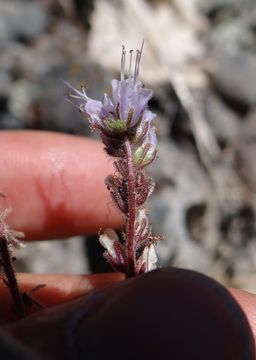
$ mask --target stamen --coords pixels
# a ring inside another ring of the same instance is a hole
[[[83,99],[82,96],[74,95],[76,94],[69,93],[69,95],[68,93],[69,97],[76,99]]]
[[[144,43],[144,39],[142,42],[141,48],[137,50],[136,51],[135,69],[134,72],[134,86],[139,76],[139,70],[140,62],[142,54]]]
[[[134,77],[134,85],[135,85],[139,71],[138,69],[139,65],[139,61],[140,55],[139,50],[136,50],[136,57],[135,62]]]
[[[82,91],[85,96],[86,97],[87,97],[86,90],[85,92],[85,87],[86,86],[82,85],[81,86]]]
[[[124,79],[125,71],[125,57],[126,53],[124,45],[122,45],[122,49],[121,64],[121,81],[125,80]]]
[[[130,53],[129,66],[129,80],[131,77],[131,72],[132,62],[132,58],[133,50],[130,50],[129,53]]]
[[[82,92],[76,89],[67,82],[65,81],[63,81],[74,93],[69,94],[70,97],[77,99],[82,99],[86,101],[87,101],[91,100],[92,99],[88,97],[85,90],[84,86],[82,86]]]

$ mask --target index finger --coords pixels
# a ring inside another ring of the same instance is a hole
[[[80,137],[47,132],[25,131],[1,131],[0,136],[0,166],[1,170],[0,181],[0,192],[6,195],[6,199],[0,199],[1,208],[11,206],[13,210],[8,222],[14,229],[25,232],[27,239],[45,239],[97,232],[100,227],[119,227],[122,220],[116,209],[111,204],[109,194],[104,184],[104,178],[113,171],[111,161],[103,151],[103,147],[99,142]]]

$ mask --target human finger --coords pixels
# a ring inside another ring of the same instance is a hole
[[[87,295],[91,291],[105,287],[123,279],[124,275],[120,273],[107,273],[87,275],[48,274],[35,274],[19,273],[17,276],[20,292],[27,295],[26,296],[31,302],[31,308],[27,308],[27,314],[42,310],[42,308],[46,308],[69,301],[78,297]],[[2,323],[10,322],[15,320],[15,315],[12,309],[12,305],[9,290],[4,283],[0,283],[0,296],[1,300],[0,317]]]
[[[6,328],[12,335],[28,347],[47,357],[58,358],[84,357],[114,359],[129,359],[136,354],[143,358],[152,359],[157,353],[159,358],[165,357],[173,359],[238,359],[255,359],[255,351],[254,340],[247,320],[238,303],[223,286],[207,276],[192,271],[172,268],[163,268],[118,283],[114,286],[106,287],[86,297],[80,297],[70,302],[41,311],[11,325]],[[127,349],[127,340],[132,333],[132,340]]]
[[[15,229],[25,232],[27,239],[47,239],[85,233],[97,232],[100,227],[119,227],[122,220],[116,209],[111,204],[109,194],[104,185],[104,178],[113,171],[111,162],[103,150],[103,146],[98,142],[85,138],[47,132],[25,131],[1,131],[0,136],[0,166],[1,170],[0,181],[0,192],[6,195],[6,199],[0,200],[1,208],[10,206],[14,209],[8,221]]]
[[[236,289],[230,288],[232,289],[228,289],[235,298],[240,305],[244,312],[247,318],[252,330],[254,336],[255,342],[255,346],[256,344],[256,295],[243,291]]]

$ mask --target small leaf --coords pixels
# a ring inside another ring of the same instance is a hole
[[[135,233],[136,249],[142,248],[140,247],[146,244],[145,243],[146,241],[147,243],[151,232],[151,228],[149,224],[148,219],[145,212],[145,210],[144,208],[139,210],[137,220],[136,222]]]
[[[116,253],[114,245],[114,244],[116,241],[120,242],[116,233],[113,229],[108,228],[104,230],[103,234],[100,235],[99,240],[102,246],[107,250],[111,257],[116,258]]]
[[[153,270],[157,268],[157,258],[156,253],[154,247],[154,246],[151,242],[151,244],[145,246],[145,247],[140,257],[137,262],[137,265],[139,273],[143,272],[148,272]]]
[[[115,266],[119,264],[120,265],[124,264],[124,255],[123,257],[124,251],[123,246],[119,241],[119,239],[116,233],[113,229],[108,228],[104,230],[103,234],[100,235],[99,240],[102,246],[106,249],[107,253],[105,256],[109,261],[111,264]]]
[[[122,159],[119,159],[113,163],[115,168],[117,172],[119,172],[122,177],[127,178],[128,174],[127,166],[126,162]]]

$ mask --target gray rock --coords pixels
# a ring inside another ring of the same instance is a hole
[[[213,48],[212,54],[214,58],[214,52],[221,52],[223,51],[230,54],[230,56],[234,56],[238,52],[253,52],[255,38],[253,33],[251,29],[250,21],[251,21],[253,25],[253,20],[246,21],[242,14],[241,17],[237,17],[228,19],[225,19],[217,24],[215,26],[209,35],[208,40],[209,45]]]
[[[8,103],[8,107],[11,114],[12,115],[20,119],[25,118],[28,111],[28,107],[39,97],[39,86],[25,79],[21,79],[14,82],[10,90],[10,94]]]
[[[210,230],[207,232],[203,230],[203,226],[199,237],[195,238],[187,221],[187,216],[192,207],[204,205],[203,206],[207,207],[209,189],[207,179],[198,165],[195,158],[177,147],[167,142],[163,142],[159,144],[159,158],[155,163],[151,170],[152,176],[157,184],[151,200],[151,220],[155,234],[164,235],[164,240],[158,243],[156,249],[162,265],[170,264],[205,271],[211,265],[211,258],[209,249],[207,243],[207,239],[211,234]],[[208,220],[206,214],[201,214],[198,218],[199,222],[205,223]],[[214,242],[211,242],[211,247],[214,248]]]
[[[14,117],[12,116],[8,113],[3,113],[5,114],[0,114],[0,129],[10,129],[14,130],[15,129],[22,129],[24,128],[24,124],[22,120]]]
[[[87,273],[89,270],[86,262],[84,248],[84,237],[73,237],[68,239],[62,240],[41,241],[35,242],[29,242],[25,248],[18,251],[17,254],[17,260],[15,264],[17,271],[49,273],[51,272],[56,273],[65,273],[74,274]]]
[[[237,138],[239,131],[239,119],[236,113],[231,110],[218,98],[214,94],[208,93],[205,97],[203,104],[204,107],[205,117],[209,124],[214,134],[218,140],[223,141],[233,142]]]
[[[45,30],[48,24],[48,19],[47,14],[43,7],[41,2],[29,1],[1,1],[0,22],[0,29],[1,27],[6,37],[24,40],[33,40]]]
[[[213,21],[213,27],[209,33],[207,40],[208,46],[208,59],[210,65],[208,69],[214,87],[234,109],[243,114],[256,102],[256,75],[255,71],[256,67],[255,52],[255,36],[252,29],[256,22],[254,17],[255,10],[250,0],[243,2],[235,0],[218,0],[203,2],[209,11],[213,11],[224,8],[233,9],[230,13],[226,13]]]
[[[255,0],[247,0],[243,1],[237,0],[195,0],[199,9],[211,19],[211,20],[216,17],[219,17],[219,20],[226,20],[231,17],[235,17],[240,15],[244,15],[245,11],[253,12],[255,8]]]
[[[11,78],[8,72],[0,70],[0,97],[4,97],[7,96],[8,92],[10,91],[11,83]]]
[[[247,119],[245,119],[241,125],[240,136],[240,141],[238,147],[236,156],[237,162],[237,166],[239,174],[246,183],[250,190],[256,193],[256,185],[255,181],[256,177],[256,110],[254,110]]]
[[[240,123],[239,133],[240,135],[240,139],[241,141],[246,143],[251,142],[255,142],[256,144],[256,108],[254,108],[243,122]]]
[[[1,47],[1,44],[0,46],[0,67],[1,71],[8,73],[8,76],[13,75],[14,71],[13,70],[18,68],[19,64],[19,59],[22,54],[25,50],[26,52],[24,45],[16,42],[11,41]]]
[[[249,107],[253,106],[256,102],[256,58],[245,52],[228,53],[230,52],[220,49],[212,53],[214,64],[211,71],[211,76],[213,84],[219,93],[234,102],[234,107],[236,106],[235,102],[241,103]]]
[[[42,116],[39,122],[39,128],[43,129],[54,130],[76,134],[90,135],[91,133],[88,122],[75,106],[65,100],[65,97],[69,98],[68,95],[72,91],[62,80],[69,82],[74,87],[79,89],[83,79],[87,79],[85,83],[90,97],[97,99],[101,99],[103,94],[106,90],[110,82],[111,77],[109,72],[101,68],[90,63],[87,63],[81,76],[71,76],[70,73],[68,63],[51,69],[42,80],[40,84],[40,97],[39,104]]]
[[[224,6],[227,7],[233,6],[237,7],[239,4],[239,0],[196,0],[196,2],[199,8],[200,9],[205,12],[208,13],[215,8],[219,8]]]

